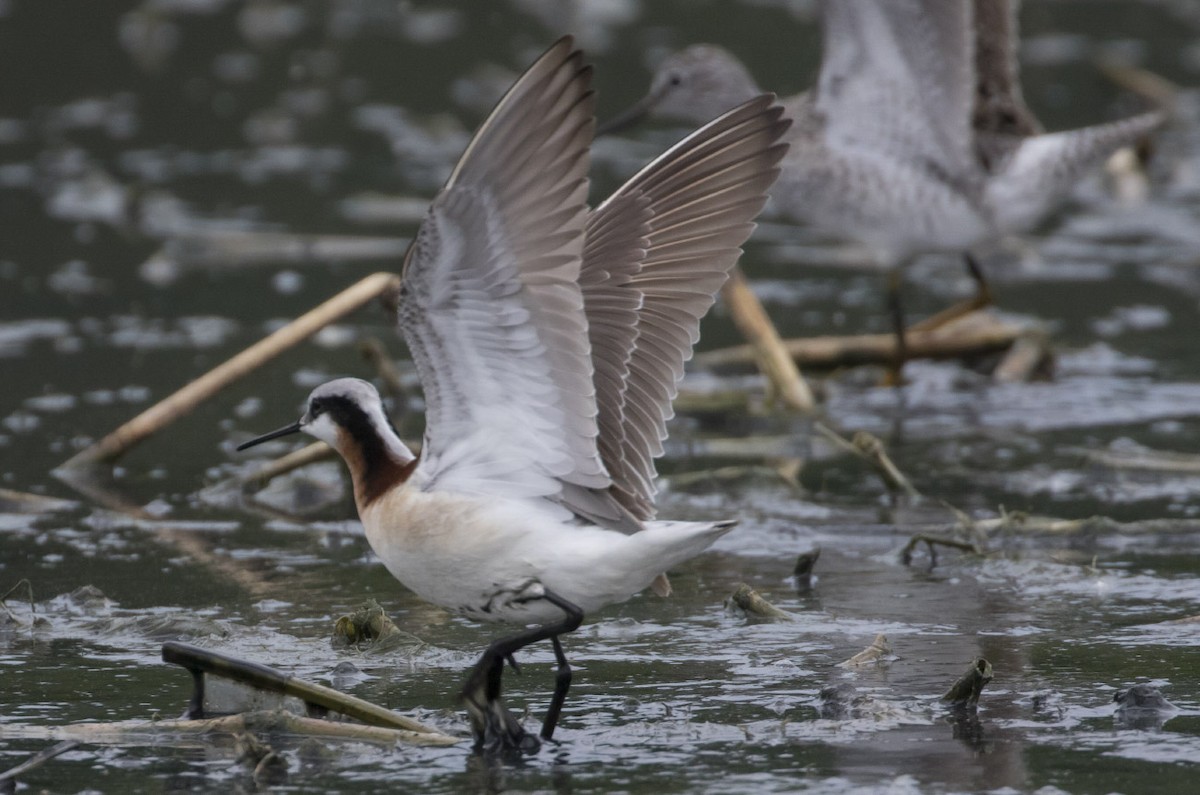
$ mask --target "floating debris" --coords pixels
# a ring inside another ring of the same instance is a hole
[[[825,687],[819,692],[817,702],[817,711],[821,718],[833,720],[843,720],[852,717],[852,707],[857,701],[857,690],[847,682]]]
[[[1200,474],[1200,455],[1170,451],[1155,450],[1127,440],[1123,440],[1119,443],[1114,443],[1106,450],[1093,450],[1075,447],[1063,449],[1064,453],[1073,453],[1084,456],[1089,463],[1121,470],[1132,470],[1186,474]]]
[[[248,732],[236,732],[234,737],[237,761],[251,769],[254,782],[260,787],[280,784],[287,780],[288,766],[287,760],[267,744]]]
[[[1179,712],[1179,708],[1168,701],[1158,689],[1148,684],[1140,684],[1115,694],[1113,700],[1118,706],[1115,716],[1116,723],[1122,728],[1144,730],[1158,730],[1166,720]]]
[[[992,380],[1002,383],[1019,383],[1048,378],[1053,370],[1054,358],[1047,336],[1041,330],[1027,330],[1018,336],[992,371]]]
[[[302,700],[309,712],[323,715],[332,711],[372,726],[403,730],[407,735],[395,739],[424,744],[451,744],[458,741],[413,719],[372,703],[321,685],[299,679],[267,666],[231,657],[214,651],[176,642],[167,642],[162,647],[162,661],[181,665],[192,673],[195,686],[186,717],[196,722],[204,718],[205,686],[209,677],[231,680],[261,691],[280,694]]]
[[[915,533],[899,553],[900,561],[906,566],[911,565],[915,548],[922,543],[927,544],[929,555],[930,567],[936,567],[937,563],[936,546],[944,546],[956,549],[978,556],[984,554],[984,550],[978,542],[955,537],[936,535],[928,533]]]
[[[23,588],[26,590],[30,615],[29,624],[36,627],[40,624],[45,623],[45,619],[37,616],[32,584],[27,578],[22,578],[0,598],[0,608],[4,610],[4,615],[0,617],[0,626],[6,624],[18,626],[25,626],[26,622],[21,620],[9,607],[7,603],[8,598]]]
[[[761,596],[746,583],[741,583],[736,588],[726,605],[734,605],[746,614],[747,618],[756,618],[776,620],[796,620],[797,616],[792,613],[785,611],[771,604]]]
[[[813,589],[813,571],[821,553],[821,547],[814,547],[798,556],[793,571],[793,577],[794,585],[798,593],[807,593]]]
[[[152,743],[178,742],[190,737],[199,740],[215,734],[233,734],[241,732],[256,732],[374,743],[390,746],[405,744],[428,746],[446,746],[461,743],[462,739],[431,730],[417,731],[336,721],[300,716],[287,711],[275,710],[244,713],[213,718],[168,720],[137,720],[49,725],[0,723],[0,739],[37,740],[75,740],[81,743],[137,746]]]
[[[993,669],[991,663],[982,657],[973,659],[965,672],[949,689],[940,699],[953,707],[973,709],[977,704],[984,686],[993,680]]]
[[[846,660],[838,664],[840,667],[853,668],[863,667],[884,662],[893,653],[889,642],[883,633],[878,633],[868,647]]]
[[[957,359],[984,355],[1006,350],[1025,332],[1025,328],[999,320],[990,312],[978,310],[935,330],[905,332],[907,359]],[[828,370],[861,365],[886,365],[895,360],[895,335],[889,333],[848,336],[821,336],[783,340],[783,346],[800,368]],[[747,372],[756,362],[755,350],[749,345],[740,345],[698,353],[695,358],[696,365],[720,373]]]
[[[335,624],[331,643],[334,648],[344,648],[352,646],[369,645],[401,633],[376,600],[368,598],[353,614],[341,616]]]

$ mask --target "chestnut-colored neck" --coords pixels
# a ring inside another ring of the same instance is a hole
[[[406,462],[399,462],[382,448],[366,447],[352,443],[343,447],[342,454],[350,469],[353,482],[355,501],[360,513],[389,490],[398,487],[407,481],[415,469],[419,459],[414,458]]]
[[[338,427],[338,450],[348,465],[353,481],[356,504],[360,512],[388,491],[406,482],[416,468],[418,458],[402,455],[403,445],[389,444],[382,434],[395,434],[391,428],[379,428],[362,408],[351,400],[326,399],[326,404]]]

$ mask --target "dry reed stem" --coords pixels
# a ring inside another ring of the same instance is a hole
[[[801,375],[793,357],[788,352],[767,313],[749,286],[740,268],[735,268],[722,291],[725,304],[735,324],[746,339],[759,369],[768,380],[771,396],[789,409],[804,413],[812,413],[816,407],[813,393]]]
[[[197,405],[343,316],[396,288],[400,278],[390,273],[375,273],[363,279],[185,386],[140,414],[62,464],[60,470],[86,469],[115,460],[135,445],[193,410]]]
[[[1023,332],[1023,328],[998,320],[990,312],[974,312],[932,331],[908,331],[905,336],[907,359],[952,359],[991,353],[1008,348]],[[896,340],[894,333],[847,336],[824,336],[782,340],[783,349],[802,368],[832,369],[869,364],[889,365],[895,358]],[[757,362],[757,354],[750,344],[707,351],[697,355],[695,359],[697,365],[716,371],[743,370]]]

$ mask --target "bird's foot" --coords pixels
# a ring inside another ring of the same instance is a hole
[[[505,661],[503,657],[492,662],[486,655],[472,671],[463,689],[462,696],[470,720],[475,751],[487,755],[534,754],[540,749],[540,742],[537,737],[525,731],[515,716],[504,706],[499,694],[498,677],[490,670],[494,666],[502,669]]]

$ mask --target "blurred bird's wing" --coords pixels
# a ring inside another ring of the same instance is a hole
[[[929,171],[949,178],[971,172],[974,166],[970,121],[975,90],[973,54],[972,5],[966,0],[826,0],[822,4],[823,52],[815,98],[816,108],[825,117],[827,145],[854,150],[868,156],[889,157],[922,164]]]

